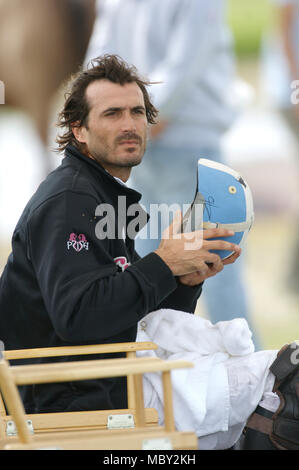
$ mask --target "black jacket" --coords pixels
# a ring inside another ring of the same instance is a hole
[[[201,287],[190,288],[179,284],[168,267],[157,254],[152,253],[141,259],[134,250],[134,240],[129,238],[99,239],[96,234],[97,224],[104,219],[96,215],[96,208],[103,203],[112,205],[117,213],[118,196],[125,196],[127,205],[138,203],[142,195],[118,182],[96,162],[85,156],[69,145],[61,165],[47,177],[27,204],[13,234],[12,251],[2,275],[0,287],[0,338],[4,343],[6,349],[13,349],[135,341],[138,321],[151,311],[161,307],[194,312],[197,299],[201,292]],[[102,380],[24,387],[22,391],[25,408],[29,412],[122,408],[127,406],[124,379],[107,379]],[[128,216],[125,225],[131,220]],[[73,360],[64,358],[55,360]]]

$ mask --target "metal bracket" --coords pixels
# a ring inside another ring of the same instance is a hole
[[[157,438],[155,439],[149,439],[143,440],[142,446],[142,450],[173,450],[172,444],[170,439],[168,438]]]
[[[134,416],[131,414],[119,414],[117,415],[109,415],[107,421],[107,429],[112,429],[135,428]]]
[[[11,436],[15,436],[19,433],[17,433],[17,428],[14,421],[13,420],[9,420],[6,424],[6,434],[9,438]],[[32,421],[30,420],[26,420],[27,427],[31,434],[34,434],[34,430]]]

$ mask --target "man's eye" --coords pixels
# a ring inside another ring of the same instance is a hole
[[[137,109],[133,111],[135,112],[133,113],[138,114],[144,114],[144,110],[142,109]]]
[[[110,116],[112,117],[117,115],[121,113],[121,110],[115,109],[110,109],[112,110],[108,110],[104,113],[104,117],[105,116],[109,117]]]

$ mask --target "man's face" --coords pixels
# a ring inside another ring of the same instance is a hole
[[[143,95],[141,90],[135,82],[122,85],[116,84],[107,80],[99,80],[91,83],[87,88],[86,96],[90,109],[86,126],[74,130],[75,138],[86,145],[86,151],[89,157],[97,161],[114,176],[118,176],[125,181],[128,179],[132,167],[140,163],[146,148],[147,130],[148,125],[147,121]]]

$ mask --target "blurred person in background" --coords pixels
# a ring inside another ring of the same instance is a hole
[[[128,62],[133,64],[152,82],[159,82],[150,90],[155,105],[160,111],[160,121],[152,127],[147,153],[142,166],[138,168],[128,183],[142,193],[142,203],[149,213],[150,204],[189,204],[193,201],[196,185],[197,160],[204,157],[225,164],[221,146],[222,137],[232,125],[238,113],[232,37],[226,22],[226,1],[184,0],[103,0],[98,2],[98,15],[86,57],[86,62],[104,53],[118,54]],[[216,277],[206,282],[203,295],[208,314],[212,322],[240,317],[246,318],[253,332],[255,347],[260,348],[260,341],[251,322],[242,261],[238,261]],[[142,232],[136,242],[137,253],[144,256],[158,247],[166,221],[159,220],[158,239],[143,239]]]
[[[280,28],[282,45],[286,62],[286,80],[284,84],[286,96],[285,102],[282,102],[281,111],[296,141],[298,159],[299,157],[299,95],[297,92],[297,100],[294,93],[294,100],[291,99],[294,87],[292,83],[299,80],[299,0],[276,0],[279,7],[278,17],[280,20]],[[293,257],[288,279],[288,284],[293,291],[298,294],[299,278],[299,238],[297,235],[293,251]],[[295,232],[299,234],[299,213]]]
[[[278,24],[276,29],[270,33],[268,31],[264,36],[262,54],[262,72],[263,90],[267,97],[270,101],[270,105],[279,111],[292,134],[295,144],[297,157],[299,160],[299,94],[298,90],[299,86],[299,0],[271,0],[273,4]],[[287,282],[289,288],[293,291],[298,294],[299,278],[299,237],[297,236],[293,248]],[[299,234],[299,212],[296,221],[295,233]]]

